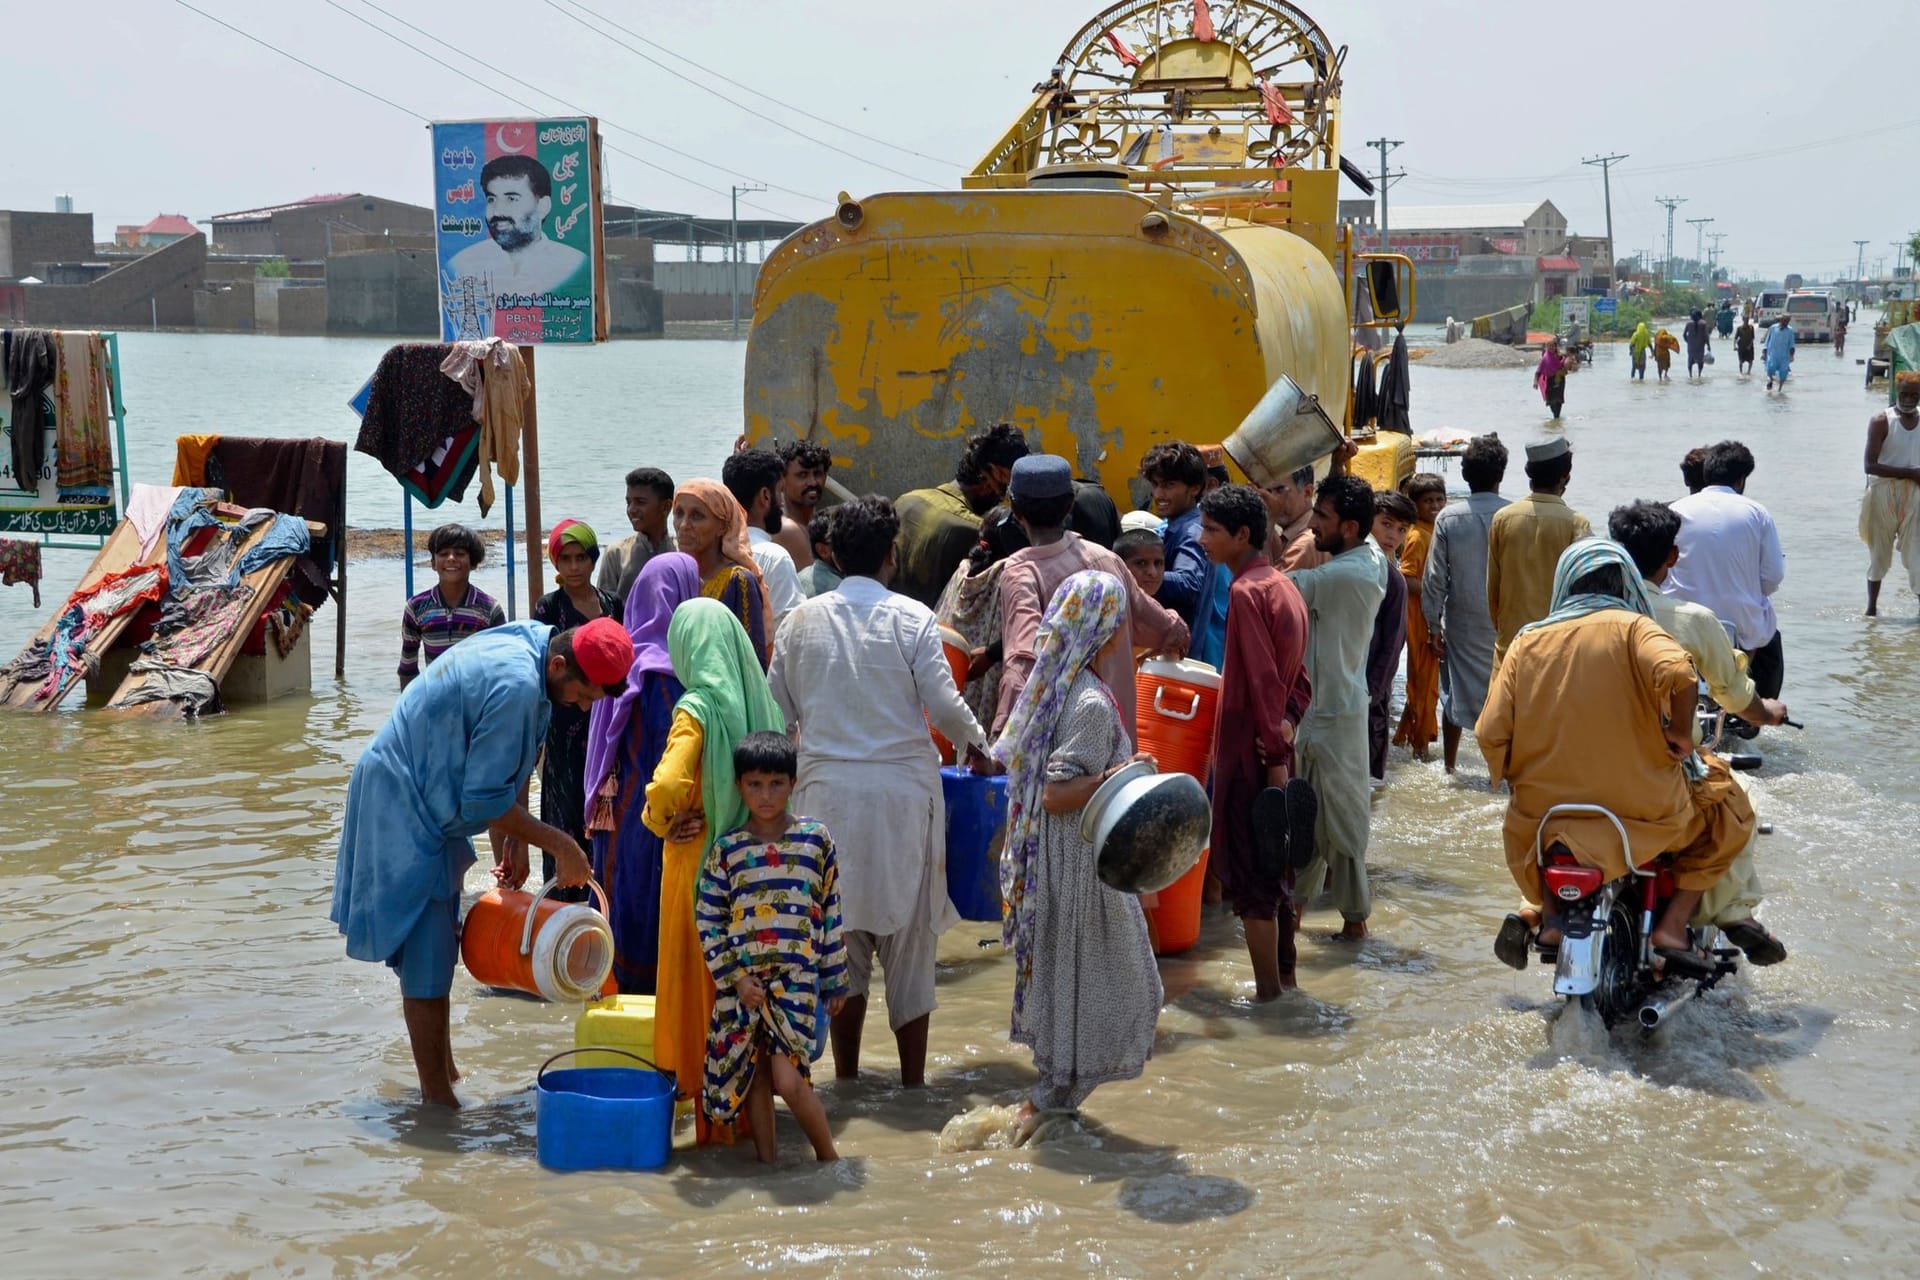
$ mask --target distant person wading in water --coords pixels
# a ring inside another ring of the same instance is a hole
[[[1683,331],[1683,337],[1687,350],[1687,372],[1689,378],[1703,377],[1711,344],[1712,326],[1704,319],[1702,311],[1695,309]]]

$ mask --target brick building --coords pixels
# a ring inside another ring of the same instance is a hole
[[[317,195],[286,204],[217,215],[210,220],[210,239],[216,252],[245,256],[276,257],[294,261],[323,261],[332,254],[334,236],[355,236],[355,247],[364,247],[366,236],[407,238],[432,236],[435,225],[432,209],[361,193]]]

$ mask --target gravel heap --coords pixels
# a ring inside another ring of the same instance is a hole
[[[1480,369],[1530,368],[1537,363],[1538,357],[1511,347],[1481,339],[1468,337],[1454,344],[1435,347],[1419,360],[1420,368]]]

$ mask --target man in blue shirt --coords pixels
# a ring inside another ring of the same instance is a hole
[[[1153,510],[1167,521],[1164,537],[1166,569],[1157,600],[1180,615],[1192,635],[1189,656],[1218,668],[1224,653],[1225,630],[1223,617],[1215,617],[1214,600],[1217,583],[1214,567],[1200,544],[1201,519],[1198,504],[1208,480],[1205,462],[1197,447],[1181,441],[1153,446],[1142,459],[1141,473],[1151,487]]]
[[[603,618],[564,633],[536,622],[511,623],[469,636],[404,689],[391,715],[353,770],[337,858],[331,917],[346,937],[349,957],[388,964],[400,978],[404,1015],[425,1102],[459,1107],[452,1085],[458,1077],[450,1049],[449,996],[458,945],[458,914],[465,871],[476,860],[470,837],[486,830],[495,855],[495,876],[504,887],[518,888],[527,880],[529,843],[555,856],[561,886],[585,885],[592,872],[586,855],[569,835],[534,818],[527,808],[527,787],[555,702],[583,709],[623,687],[632,662],[632,641],[622,626]]]

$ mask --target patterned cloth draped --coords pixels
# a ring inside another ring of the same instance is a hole
[[[590,806],[613,771],[615,755],[627,731],[628,721],[641,695],[645,676],[650,673],[673,673],[665,639],[673,611],[681,603],[700,594],[701,585],[697,564],[691,556],[675,552],[655,556],[647,560],[622,607],[622,616],[635,649],[625,691],[618,698],[601,700],[592,707],[584,781]]]
[[[941,595],[935,611],[938,621],[962,634],[970,648],[990,647],[1001,643],[1000,582],[1007,561],[1002,557],[977,573],[970,562],[962,562]],[[961,691],[964,700],[982,725],[990,725],[997,709],[1004,663],[998,661],[978,677],[969,680]]]
[[[1013,1023],[1016,1034],[1022,1026],[1022,993],[1031,980],[1034,915],[1028,900],[1033,890],[1044,815],[1042,802],[1047,766],[1074,680],[1114,634],[1125,615],[1127,590],[1117,577],[1097,570],[1083,570],[1068,577],[1056,592],[1045,613],[1036,645],[1033,669],[991,754],[1009,768],[1009,821],[1001,867],[1001,883],[1004,903],[1003,940],[1015,953],[1016,973]]]
[[[1407,611],[1407,664],[1406,703],[1393,739],[1395,743],[1424,748],[1433,742],[1440,734],[1438,703],[1440,669],[1439,660],[1430,647],[1430,634],[1423,608],[1410,606]],[[1410,531],[1402,553],[1400,568],[1409,583],[1422,583],[1433,540],[1434,525],[1416,522]]]
[[[826,826],[807,818],[793,818],[791,828],[781,841],[760,841],[743,827],[717,840],[700,874],[696,907],[701,942],[716,989],[706,1053],[704,1088],[708,1114],[716,1121],[731,1121],[741,1109],[754,1076],[757,1045],[786,1057],[802,1078],[808,1080],[822,1003],[842,994],[848,986],[833,843]],[[767,997],[759,1009],[747,1010],[735,992],[735,982],[749,973],[762,983]]]
[[[74,331],[58,333],[58,359],[54,385],[57,467],[56,487],[63,497],[107,497],[112,483],[112,455],[110,437],[111,375],[105,338],[96,332]]]
[[[1626,609],[1644,616],[1652,614],[1645,583],[1624,548],[1610,539],[1587,536],[1572,543],[1561,555],[1556,566],[1552,588],[1551,611],[1545,618],[1520,628],[1520,634],[1576,619],[1604,609]],[[1609,566],[1618,567],[1624,586],[1624,597],[1592,592],[1573,594],[1571,586],[1590,573]]]
[[[702,586],[700,594],[705,598],[718,602],[734,616],[745,632],[764,669],[771,664],[774,633],[767,595],[762,582],[756,575],[730,562],[725,562]]]

